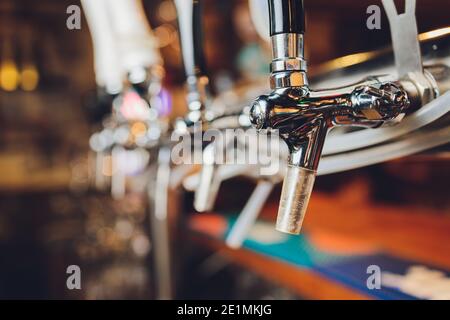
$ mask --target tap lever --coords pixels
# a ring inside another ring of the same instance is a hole
[[[209,79],[207,75],[204,55],[202,34],[201,17],[201,0],[175,0],[175,4],[178,16],[180,40],[183,60],[186,76],[186,80],[188,91],[187,99],[189,111],[186,120],[189,125],[199,122],[206,123],[207,118],[211,116],[205,113],[209,108]]]
[[[398,77],[401,78],[407,75],[411,72],[418,72],[423,73],[422,60],[418,36],[417,24],[415,14],[416,0],[405,0],[405,12],[399,15],[393,0],[382,0],[390,25],[392,42],[393,46],[396,66]]]
[[[206,73],[204,54],[202,37],[201,14],[201,0],[175,0],[175,4],[177,11],[181,46],[185,71],[187,77],[192,77],[190,76],[199,77],[205,75]]]

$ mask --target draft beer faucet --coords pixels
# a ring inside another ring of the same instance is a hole
[[[207,141],[207,135],[202,135],[209,129],[219,131],[224,129],[249,127],[248,114],[248,107],[246,117],[242,117],[244,110],[212,110],[210,83],[207,73],[203,47],[203,42],[201,16],[201,0],[175,0],[178,18],[182,56],[186,75],[188,111],[186,117],[176,123],[175,129],[186,134],[194,134],[194,140],[196,137],[195,132],[202,132],[201,166],[198,183],[195,191],[194,202],[194,208],[201,213],[212,209],[221,182],[218,175],[218,166],[215,159],[217,152],[221,152],[223,148],[227,148],[233,141],[224,139],[219,141]]]
[[[258,129],[269,129],[277,131],[289,148],[288,166],[283,185],[276,226],[277,230],[287,233],[299,234],[312,190],[325,139],[329,130],[338,126],[358,126],[375,128],[390,123],[395,123],[401,119],[407,111],[421,105],[416,90],[409,79],[394,80],[391,76],[379,76],[369,77],[359,83],[341,88],[317,91],[312,90],[308,85],[307,66],[304,56],[304,44],[305,22],[303,0],[269,0],[270,28],[273,60],[272,58],[270,82],[273,91],[268,95],[259,96],[253,104],[250,113],[251,122]]]
[[[91,148],[95,153],[95,183],[97,187],[104,188],[108,183],[106,176],[110,176],[111,192],[115,198],[121,198],[125,193],[125,174],[121,168],[124,156],[127,151],[150,149],[157,145],[162,135],[167,129],[167,121],[161,113],[162,106],[160,96],[164,71],[162,65],[162,58],[157,47],[157,41],[145,17],[144,11],[140,0],[119,0],[111,2],[104,0],[83,0],[82,4],[89,26],[93,42],[96,81],[100,92],[106,92],[106,102],[102,104],[102,129],[91,136],[90,143]]]
[[[186,76],[188,112],[184,122],[189,126],[201,123],[205,125],[207,119],[212,116],[208,113],[209,109],[210,85],[206,70],[203,46],[202,41],[201,12],[201,0],[175,0],[176,11],[177,10],[181,48],[184,67]]]

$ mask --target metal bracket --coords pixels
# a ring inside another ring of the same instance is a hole
[[[417,24],[415,14],[416,0],[405,0],[405,13],[398,14],[394,1],[395,0],[382,0],[389,22],[397,72],[400,79],[412,72],[418,72],[423,73],[423,69],[422,60],[418,36]]]

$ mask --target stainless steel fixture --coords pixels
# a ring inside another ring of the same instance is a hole
[[[217,171],[218,166],[215,160],[215,155],[234,141],[217,141],[213,142],[203,141],[203,134],[207,129],[216,130],[251,127],[248,118],[248,109],[242,107],[229,110],[212,109],[209,78],[207,74],[202,41],[201,0],[176,0],[175,4],[177,9],[182,53],[186,76],[188,112],[184,119],[177,121],[175,129],[182,133],[191,134],[198,132],[202,134],[202,149],[200,178],[195,192],[194,207],[199,212],[207,211],[212,209],[221,182],[218,178]]]
[[[289,147],[290,152],[287,170],[283,186],[276,226],[277,230],[288,233],[299,234],[313,186],[326,135],[330,129],[339,126],[359,126],[375,128],[385,125],[392,125],[400,121],[408,112],[416,110],[437,96],[436,84],[430,73],[415,69],[410,73],[401,73],[400,77],[386,76],[373,76],[353,85],[340,88],[317,91],[312,90],[308,84],[306,63],[303,56],[304,38],[304,9],[302,1],[286,0],[269,0],[270,26],[273,54],[270,82],[273,90],[269,95],[260,96],[253,104],[250,114],[253,125],[258,129],[269,129],[276,130]]]

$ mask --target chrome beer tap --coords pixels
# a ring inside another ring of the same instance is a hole
[[[249,106],[243,107],[228,106],[224,109],[221,103],[216,104],[213,111],[209,87],[209,82],[206,71],[201,43],[200,1],[192,1],[176,0],[183,57],[187,79],[188,95],[188,114],[184,121],[178,123],[179,127],[186,128],[192,133],[189,126],[195,130],[199,123],[205,138],[213,134],[215,140],[208,143],[202,142],[201,168],[199,173],[194,177],[194,182],[190,183],[193,179],[185,179],[187,190],[195,190],[194,207],[199,212],[210,211],[213,207],[221,184],[224,179],[231,178],[237,175],[248,176],[258,181],[255,190],[245,206],[227,240],[228,245],[236,249],[241,246],[246,236],[257,217],[274,184],[280,179],[278,171],[268,175],[261,175],[261,168],[256,164],[250,164],[228,165],[235,159],[227,159],[228,150],[232,154],[238,150],[254,148],[258,143],[249,148],[250,143],[246,139],[248,132],[239,137],[232,135],[215,135],[214,132],[223,131],[229,129],[247,129],[251,127],[249,119]],[[222,164],[218,159],[225,159],[226,166]],[[225,171],[233,172],[229,175],[224,174]]]
[[[146,159],[158,144],[161,137],[168,127],[161,101],[162,79],[164,75],[161,56],[157,48],[157,41],[148,23],[140,0],[119,0],[111,2],[104,0],[83,0],[82,3],[93,39],[96,81],[99,88],[103,88],[110,96],[107,113],[102,123],[103,127],[99,132],[93,134],[90,140],[91,149],[96,153],[95,183],[99,187],[105,187],[110,177],[111,191],[114,198],[122,198],[125,194],[125,185],[128,171],[135,173],[144,169],[145,165],[141,162]],[[142,159],[139,163],[140,169],[134,167],[125,159],[129,156]]]
[[[299,234],[312,190],[325,139],[329,130],[338,126],[358,126],[374,128],[398,122],[409,109],[413,109],[422,105],[416,88],[408,78],[395,80],[390,76],[369,77],[357,84],[341,88],[318,91],[312,90],[308,84],[306,62],[303,55],[305,26],[303,0],[269,0],[270,28],[273,59],[271,65],[270,83],[273,90],[270,94],[261,96],[253,103],[250,113],[251,121],[256,128],[276,130],[289,148],[288,166],[283,186],[276,225],[276,230],[293,234]]]
[[[226,134],[217,136],[213,132],[223,131],[227,129],[246,129],[251,127],[248,104],[244,107],[229,106],[223,107],[223,103],[213,104],[210,94],[208,78],[206,72],[201,39],[200,6],[200,0],[175,0],[178,16],[180,36],[184,65],[187,79],[188,99],[188,113],[183,121],[179,121],[177,127],[192,134],[200,123],[202,133],[206,133],[203,140],[208,140],[209,134],[214,135],[214,141],[206,142],[202,141],[201,168],[197,175],[186,178],[184,185],[186,189],[195,191],[194,208],[200,212],[210,211],[213,207],[221,184],[223,180],[238,175],[246,175],[258,180],[257,187],[246,205],[230,237],[229,246],[239,247],[243,242],[248,231],[258,215],[262,206],[269,194],[273,184],[278,179],[278,173],[273,174],[277,177],[261,177],[258,166],[245,164],[237,165],[224,165],[217,159],[225,159],[226,164],[230,161],[226,156],[229,150],[233,153],[238,149],[249,148],[244,138]],[[224,171],[231,171],[230,175],[224,175]]]
[[[108,155],[111,160],[111,191],[114,198],[120,198],[125,195],[127,183],[133,186],[133,190],[146,191],[147,199],[147,210],[149,218],[152,241],[153,267],[155,275],[155,297],[159,299],[169,299],[173,297],[173,281],[170,267],[172,263],[169,229],[169,189],[168,182],[171,173],[170,162],[170,146],[166,141],[169,127],[168,118],[169,107],[166,103],[162,83],[164,74],[163,61],[157,46],[157,41],[146,19],[141,0],[83,0],[82,3],[88,19],[96,50],[95,60],[97,77],[102,74],[109,81],[114,80],[120,84],[111,104],[109,117],[103,123],[103,130],[93,135],[90,142],[92,148],[99,153]],[[110,61],[115,57],[114,64],[108,65],[105,60]],[[120,70],[115,73],[111,75],[111,70]]]
[[[211,119],[212,115],[209,109],[210,91],[209,77],[207,76],[202,41],[201,12],[201,0],[175,0],[175,4],[178,17],[179,31],[183,62],[186,75],[187,95],[188,112],[183,122],[176,123],[181,126],[185,125],[192,126],[195,124],[205,124]]]
[[[210,88],[209,79],[206,72],[204,54],[202,42],[201,11],[201,2],[198,0],[175,0],[175,4],[178,18],[178,27],[184,68],[186,76],[187,98],[188,111],[184,119],[179,119],[175,124],[175,130],[183,134],[193,135],[196,129],[202,133],[206,128],[208,123],[207,119],[213,118],[209,108],[210,98]],[[203,174],[195,194],[194,203],[194,208],[198,211],[206,211],[206,206],[204,197],[209,197],[209,191],[203,190],[201,181],[206,179],[202,169]],[[204,148],[202,142],[202,158]]]
[[[201,0],[175,0],[178,17],[180,38],[183,60],[186,76],[188,113],[184,118],[176,122],[175,130],[181,133],[192,134],[196,137],[195,133],[199,132],[203,135],[208,129],[219,130],[230,128],[241,128],[251,126],[248,117],[242,117],[243,110],[234,111],[224,110],[212,110],[210,83],[207,73],[202,42],[201,11]],[[218,166],[215,160],[216,151],[229,145],[231,141],[210,142],[201,140],[201,169],[194,199],[194,207],[197,211],[202,212],[212,209],[220,184],[217,170]]]

